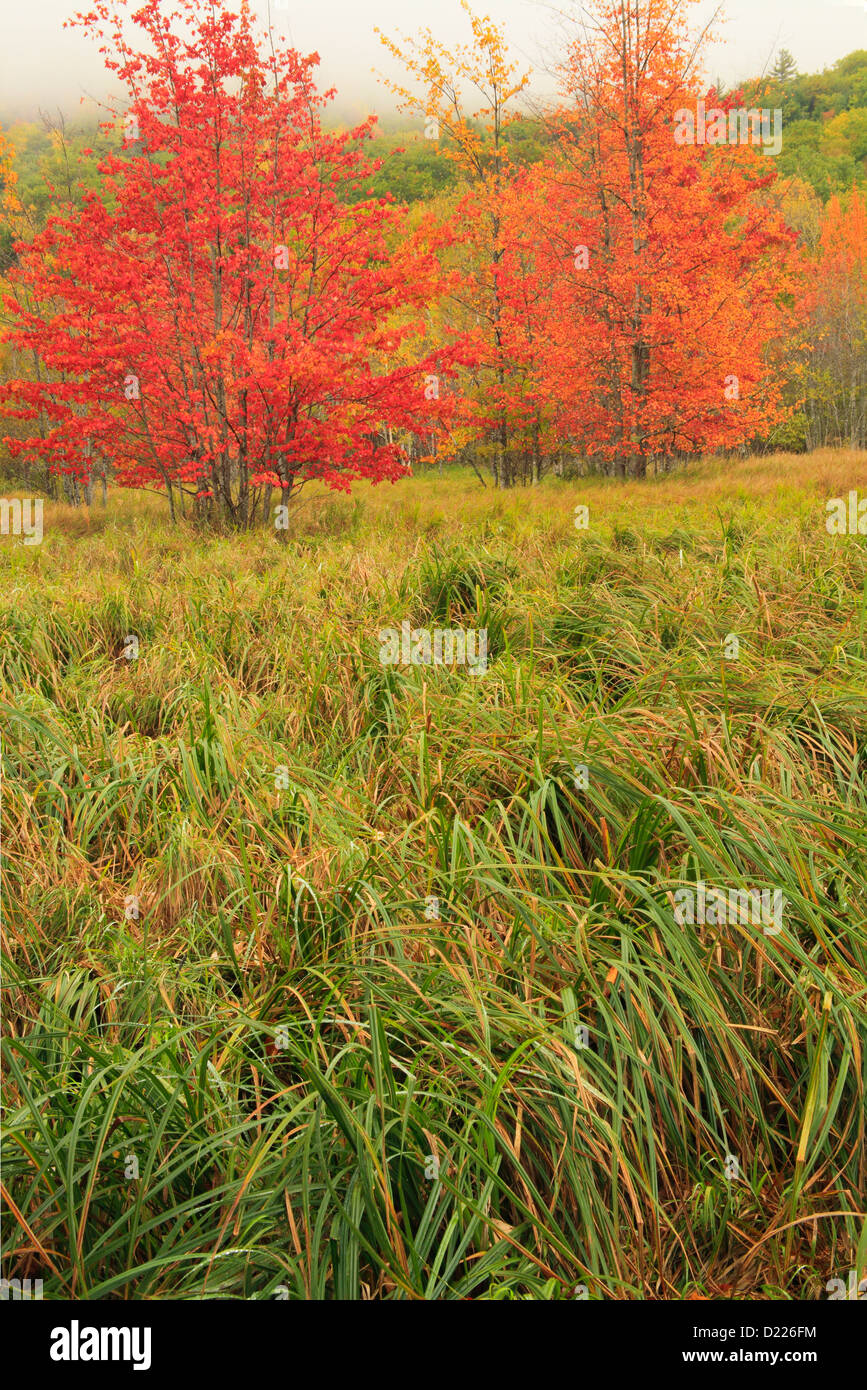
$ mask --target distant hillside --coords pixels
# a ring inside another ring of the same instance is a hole
[[[821,73],[799,75],[790,56],[783,49],[770,76],[745,82],[741,89],[745,103],[783,110],[783,149],[776,161],[779,174],[800,179],[812,187],[823,201],[856,185],[867,186],[867,50],[854,51]],[[71,184],[80,179],[95,188],[95,160],[77,158],[86,147],[98,154],[108,147],[94,112],[90,112],[63,127],[62,116],[44,117],[41,122],[20,121],[7,127],[18,176],[18,195],[38,226],[45,220],[51,199],[44,177],[64,196],[76,197]],[[368,149],[384,164],[371,183],[376,195],[391,193],[398,201],[410,203],[431,199],[455,184],[456,168],[443,154],[443,144],[425,139],[421,125],[387,113]],[[529,116],[508,129],[507,139],[512,157],[521,164],[531,163],[543,157],[547,136],[543,123]]]
[[[770,77],[748,80],[742,87],[745,104],[783,110],[783,148],[776,161],[779,174],[800,179],[812,187],[823,201],[856,185],[867,186],[867,50],[856,50],[819,74],[799,75],[785,49],[781,51]],[[454,183],[455,169],[433,141],[425,141],[421,129],[395,130],[393,118],[387,131],[373,142],[373,153],[387,161],[374,183],[377,193],[389,191],[404,202],[427,199]],[[524,164],[542,157],[546,141],[544,126],[530,118],[511,128],[508,134],[512,156]],[[404,145],[404,153],[394,151]]]
[[[867,185],[867,50],[854,51],[820,74],[784,75],[792,60],[784,49],[775,63],[775,77],[745,84],[744,92],[750,106],[755,101],[766,107],[779,108],[783,111],[783,149],[777,160],[780,173],[801,178],[813,187],[823,200],[854,185]]]

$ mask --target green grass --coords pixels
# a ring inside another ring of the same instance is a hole
[[[809,458],[709,464],[645,484],[557,483],[504,497],[460,475],[304,502],[284,545],[275,535],[203,538],[165,524],[159,502],[120,496],[89,514],[48,506],[42,546],[0,541],[5,1073],[3,1274],[44,1278],[46,1298],[575,1298],[823,1298],[826,1280],[867,1263],[864,1081],[867,931],[867,541],[826,535],[824,500],[862,481],[864,456],[827,453]],[[488,627],[489,671],[379,665],[379,629],[407,619],[415,626]],[[673,893],[694,882],[783,890],[787,905],[778,936],[751,924],[678,925]],[[573,528],[576,503],[591,505],[590,530]],[[722,658],[727,634],[739,636],[739,660]],[[139,659],[124,659],[126,635],[139,637]]]

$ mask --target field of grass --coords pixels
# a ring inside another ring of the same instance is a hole
[[[461,474],[302,500],[288,535],[202,536],[168,525],[159,500],[113,493],[106,511],[46,505],[43,545],[0,540],[5,1086],[3,1274],[44,1278],[45,1298],[534,1299],[824,1298],[827,1280],[867,1265],[865,1090],[867,919],[867,538],[826,534],[824,500],[865,484],[867,457],[833,453],[701,464],[678,476],[631,484],[588,480],[499,495]],[[381,666],[378,631],[407,619],[415,626],[487,628],[489,668]],[[783,927],[677,922],[674,893],[696,883],[784,892]],[[589,529],[574,528],[576,504],[590,507]],[[739,637],[739,658],[724,658],[727,635]]]

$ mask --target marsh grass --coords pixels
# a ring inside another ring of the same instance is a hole
[[[864,483],[862,455],[705,463],[642,486],[589,480],[497,496],[467,478],[420,478],[348,498],[312,496],[283,541],[272,535],[203,537],[165,525],[159,500],[118,497],[86,514],[47,505],[43,546],[0,545],[5,1071],[3,1274],[44,1278],[47,1298],[571,1298],[582,1285],[590,1298],[822,1297],[829,1277],[865,1265],[865,958],[867,954],[867,544],[825,533],[824,500]],[[459,669],[380,666],[377,631],[401,622],[490,627],[495,639],[483,679]],[[674,890],[694,883],[783,890],[787,910],[778,936],[749,923],[678,926]],[[571,524],[576,503],[591,506],[588,532]],[[722,658],[726,634],[739,635],[740,660]],[[125,660],[126,635],[139,637],[139,659]]]

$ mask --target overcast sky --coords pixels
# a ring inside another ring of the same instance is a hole
[[[370,70],[387,68],[387,57],[372,29],[376,23],[388,34],[413,33],[427,25],[446,43],[466,41],[469,27],[458,0],[270,0],[271,16],[275,29],[285,34],[299,50],[321,54],[320,85],[338,87],[341,107],[354,113],[389,110],[389,98]],[[62,20],[86,3],[82,0],[0,0],[0,112],[4,116],[35,114],[38,107],[60,108],[74,120],[83,94],[103,100],[112,87],[94,47],[79,30],[63,30]],[[730,84],[763,71],[781,46],[793,52],[800,71],[816,71],[856,48],[867,48],[867,0],[727,0],[726,43],[712,50],[709,75]],[[543,71],[558,29],[553,11],[563,6],[536,0],[475,0],[474,7],[504,25],[516,56]],[[704,18],[716,8],[715,0],[702,0],[695,13]],[[254,8],[265,17],[269,0],[253,0]],[[536,85],[541,92],[550,87],[540,75]]]

